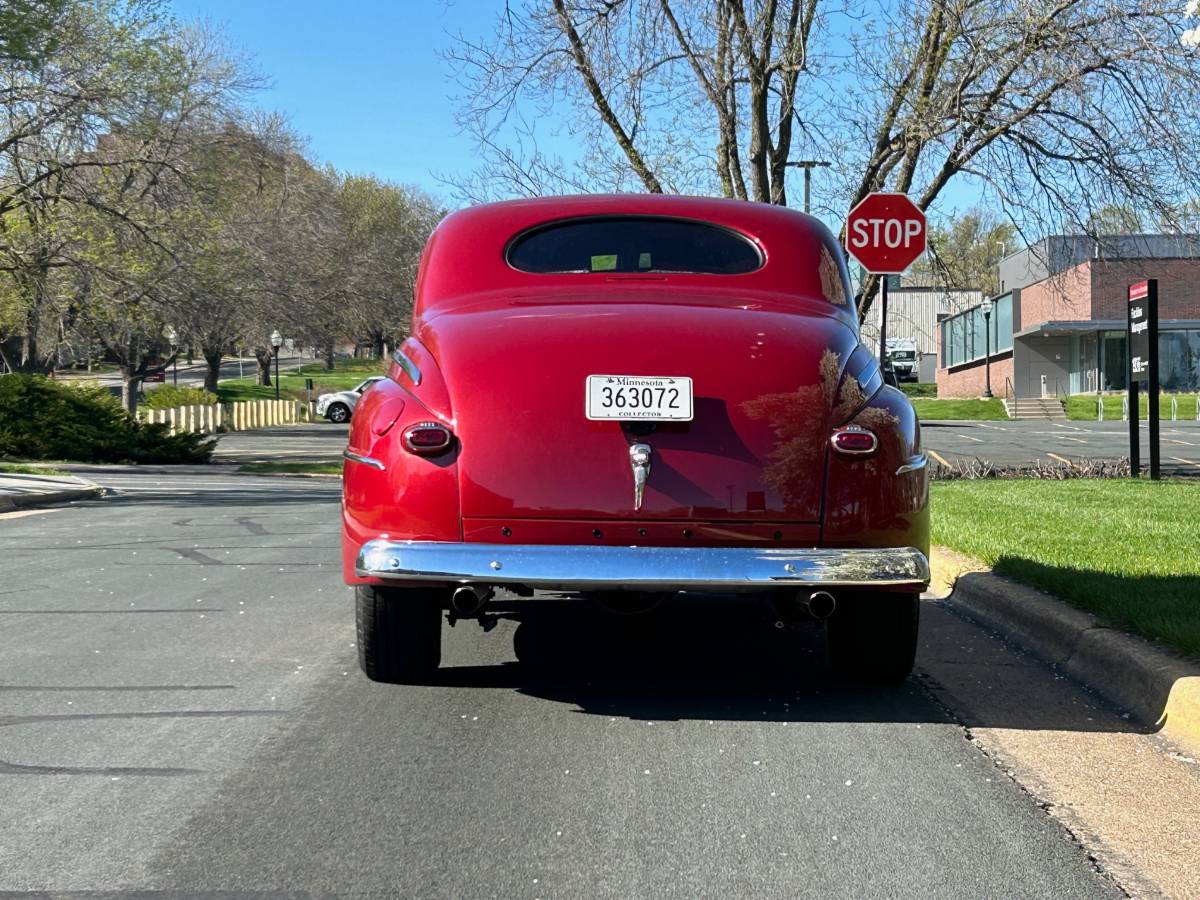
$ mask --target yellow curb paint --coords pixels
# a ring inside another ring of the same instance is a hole
[[[944,598],[951,593],[958,578],[963,574],[970,572],[988,571],[988,567],[980,561],[940,546],[932,546],[930,552],[930,561],[931,577],[929,593],[938,598]]]
[[[944,458],[934,450],[927,450],[927,453],[935,459],[939,463],[948,468],[952,465]]]
[[[1200,753],[1200,676],[1187,676],[1176,679],[1170,691],[1159,724],[1164,734],[1173,741],[1185,746],[1193,753]]]
[[[1175,461],[1180,462],[1193,467],[1200,468],[1200,463],[1198,463],[1181,458],[1173,456],[1169,458]]]

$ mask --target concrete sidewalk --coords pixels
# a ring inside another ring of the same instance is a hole
[[[68,475],[53,475],[0,473],[0,513],[18,509],[49,505],[81,499],[92,499],[102,495],[103,487],[85,479]]]

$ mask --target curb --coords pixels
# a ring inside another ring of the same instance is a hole
[[[75,489],[41,493],[23,494],[0,498],[0,513],[32,508],[85,499],[95,499],[104,495],[104,488],[98,485],[93,485],[86,488]]]
[[[238,472],[237,474],[258,477],[275,477],[308,478],[341,479],[342,475],[330,473],[277,472]]]
[[[976,560],[972,570],[962,568],[963,557],[940,548],[933,548],[934,581],[950,580],[954,587],[946,602],[969,618],[1003,634],[1092,688],[1106,699],[1127,710],[1142,723],[1158,728],[1160,733],[1200,755],[1200,668],[1148,641],[1105,626],[1097,618],[1043,592],[992,574]]]

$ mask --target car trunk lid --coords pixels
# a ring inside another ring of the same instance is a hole
[[[456,433],[462,446],[458,461],[463,517],[474,518],[819,521],[830,412],[842,366],[857,342],[851,329],[813,304],[723,295],[684,301],[628,293],[539,299],[444,314],[425,321],[419,337],[437,359],[450,391]],[[647,423],[589,420],[585,413],[585,384],[589,375],[691,377],[694,407],[692,421]],[[650,446],[650,465],[639,509],[629,447],[636,442]]]

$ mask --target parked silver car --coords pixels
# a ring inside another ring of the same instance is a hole
[[[316,401],[316,413],[335,423],[343,423],[349,421],[358,402],[364,392],[376,382],[386,377],[381,375],[368,378],[350,390],[321,394]]]

